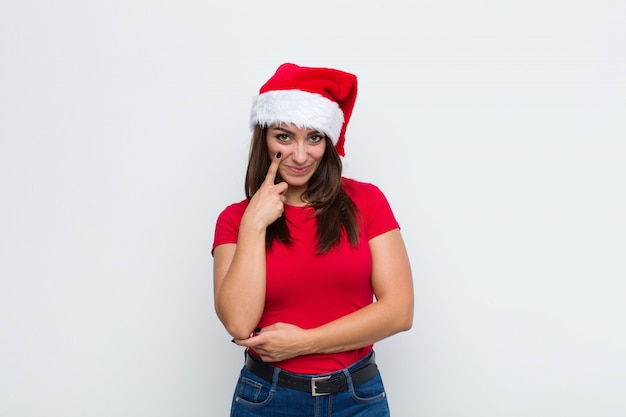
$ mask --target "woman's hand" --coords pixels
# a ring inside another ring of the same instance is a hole
[[[288,188],[286,181],[275,184],[276,176],[280,162],[281,153],[278,153],[272,162],[268,170],[265,180],[261,186],[252,197],[242,219],[242,223],[249,222],[258,227],[265,228],[278,219],[282,214],[284,210],[284,204],[286,200],[285,194]]]
[[[259,354],[262,360],[266,362],[278,362],[305,354],[304,348],[307,338],[307,331],[294,325],[279,322],[264,328],[259,332],[246,339],[233,339],[233,342],[240,346],[249,347]]]

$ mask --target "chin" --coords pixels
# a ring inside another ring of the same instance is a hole
[[[299,177],[285,176],[287,177],[283,177],[283,179],[289,186],[296,187],[302,187],[307,185],[310,179],[310,177],[302,178],[304,177]]]
[[[291,180],[286,180],[287,184],[291,187],[297,187],[295,188],[304,187],[308,184],[308,179],[304,181],[302,180],[293,181]]]

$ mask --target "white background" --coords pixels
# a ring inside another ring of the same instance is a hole
[[[626,338],[624,330],[626,283],[626,3],[620,0],[436,1],[405,2],[317,1],[84,1],[2,0],[0,10],[0,417],[226,416],[243,356],[217,320],[212,307],[212,260],[210,252],[216,216],[228,204],[243,198],[243,181],[249,140],[248,117],[252,97],[280,63],[336,67],[359,75],[360,91],[346,141],[345,175],[377,184],[385,192],[402,226],[414,273],[416,305],[414,329],[376,344],[378,357],[394,417],[626,416]]]

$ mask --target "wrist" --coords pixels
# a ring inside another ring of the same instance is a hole
[[[324,353],[320,351],[319,340],[319,331],[315,328],[311,329],[304,330],[304,336],[302,340],[302,349],[301,355],[306,355]]]
[[[267,226],[259,222],[256,222],[245,215],[242,218],[240,225],[239,232],[248,234],[257,235],[265,237]]]

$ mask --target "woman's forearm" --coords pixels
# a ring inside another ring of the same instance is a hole
[[[401,300],[381,300],[343,317],[319,327],[308,331],[308,335],[304,342],[307,353],[333,353],[358,349],[372,344],[399,332],[408,330],[412,327],[413,311],[413,302],[412,297]]]
[[[367,346],[401,331],[407,330],[412,326],[413,302],[412,297],[385,301],[379,301],[338,319],[316,328],[307,330],[288,323],[277,323],[264,327],[261,332],[253,336],[234,340],[238,345],[253,348],[265,362],[277,362],[294,357],[312,354],[326,354],[352,350]]]

